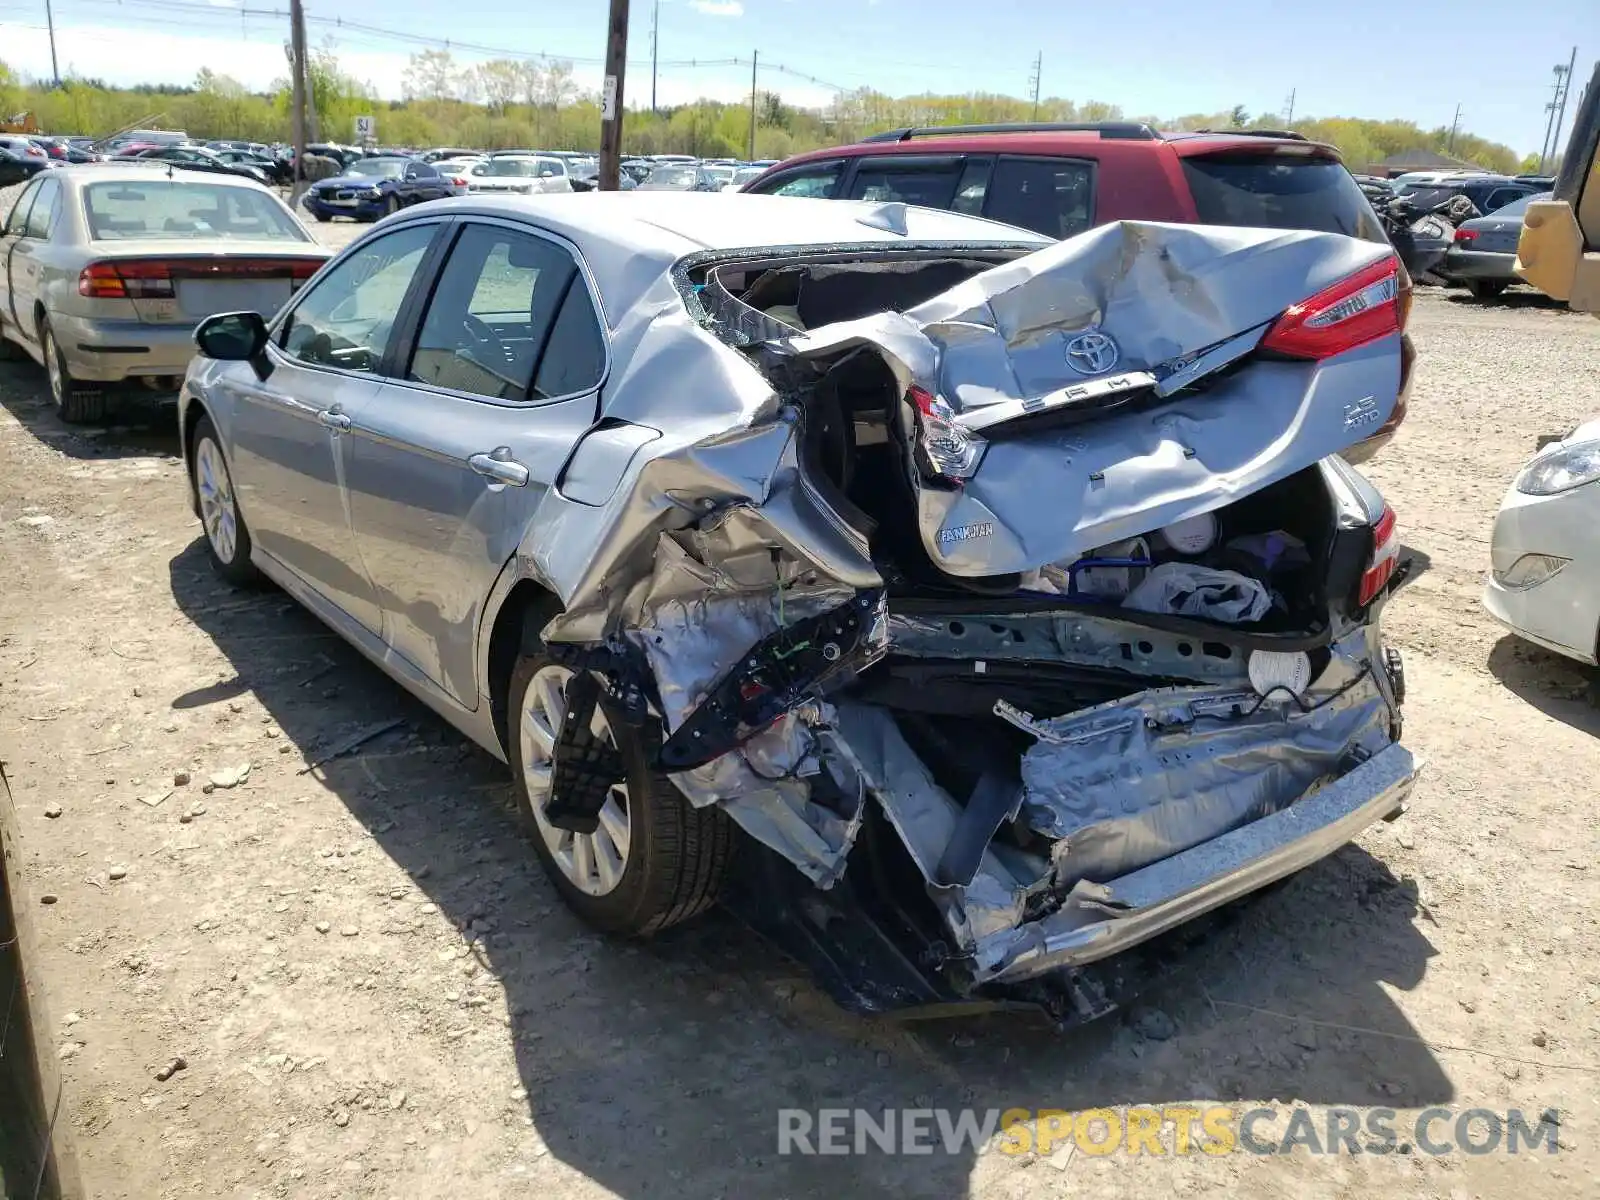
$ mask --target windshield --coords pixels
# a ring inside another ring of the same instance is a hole
[[[345,174],[358,176],[391,179],[401,179],[404,173],[405,161],[396,159],[363,159],[350,164],[345,170]]]
[[[658,166],[650,174],[649,183],[656,186],[690,188],[696,183],[698,176],[697,169],[690,167]]]
[[[730,166],[707,166],[704,171],[718,182],[724,183],[732,181],[736,170]]]
[[[535,177],[538,172],[538,164],[536,160],[526,159],[496,158],[488,161],[483,169],[479,174],[491,176],[512,177]]]
[[[1531,202],[1549,200],[1553,197],[1553,192],[1543,192],[1527,196],[1494,211],[1493,216],[1497,218],[1513,217],[1522,218]]]
[[[181,180],[151,179],[134,184],[107,182],[89,184],[83,191],[84,209],[92,240],[167,239],[310,241],[278,199],[261,189]]]

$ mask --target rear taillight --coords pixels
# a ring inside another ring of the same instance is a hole
[[[92,298],[139,299],[170,299],[176,296],[176,284],[182,280],[243,279],[289,279],[291,290],[297,289],[314,275],[322,264],[316,259],[291,258],[287,259],[140,259],[110,260],[91,263],[79,273],[78,294]]]
[[[1304,301],[1285,310],[1261,343],[1261,349],[1296,358],[1321,359],[1340,354],[1402,329],[1409,304],[1409,290],[1402,287],[1400,262],[1392,255],[1353,274]]]
[[[1400,546],[1396,533],[1396,516],[1392,509],[1386,504],[1383,513],[1374,527],[1374,544],[1372,557],[1367,568],[1362,575],[1358,597],[1359,604],[1364,606],[1375,600],[1393,575],[1397,565]]]
[[[958,487],[977,472],[987,445],[983,439],[961,427],[956,421],[954,412],[946,402],[921,387],[913,386],[906,395],[917,412],[917,432],[916,459],[923,474],[931,480]]]
[[[1454,236],[1453,240],[1457,243],[1469,242],[1476,239],[1480,236],[1480,231],[1463,227],[1455,230]]]
[[[466,187],[468,184],[468,180],[464,177],[454,177],[451,181],[454,186],[461,187]]]

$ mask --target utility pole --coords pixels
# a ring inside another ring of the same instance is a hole
[[[61,82],[57,60],[57,54],[51,0],[45,0],[48,32],[52,65],[52,74],[53,86],[57,88],[61,87]]]
[[[1292,88],[1288,98],[1285,125],[1288,128],[1292,128],[1293,117],[1296,101],[1296,89]]]
[[[620,164],[624,109],[624,82],[628,32],[629,0],[610,0],[605,71],[602,89],[602,122],[598,188],[605,191],[619,190]]]
[[[1560,135],[1572,70],[1575,65],[1576,46],[1568,65],[1557,64],[1553,67],[1554,81],[1552,98],[1545,106],[1548,115],[1546,133],[1541,147],[1540,162],[1540,173],[1544,172],[1547,161],[1558,153],[1560,146]]]
[[[1453,155],[1454,145],[1459,125],[1461,114],[1461,105],[1459,102],[1456,107],[1447,145],[1447,154]]]
[[[1562,81],[1560,104],[1555,123],[1551,146],[1551,152],[1552,158],[1560,153],[1560,141],[1561,131],[1564,120],[1566,103],[1570,93],[1570,88],[1576,57],[1577,47],[1574,45]]]
[[[291,0],[291,67],[292,101],[291,122],[294,157],[293,182],[291,192],[291,205],[297,204],[305,189],[306,123],[305,119],[306,79],[304,70],[305,48],[304,12],[301,0]]]
[[[1033,104],[1032,118],[1036,123],[1039,116],[1040,94],[1042,79],[1042,50],[1033,62],[1032,73],[1029,80]]]
[[[651,110],[654,115],[657,111],[657,73],[660,0],[654,0],[651,34],[651,62],[652,68],[651,91]]]
[[[757,75],[759,51],[753,49],[752,66],[751,101],[749,147],[749,153],[747,161],[754,161],[756,153],[757,117]]]

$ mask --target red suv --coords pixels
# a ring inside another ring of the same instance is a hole
[[[741,189],[750,193],[902,202],[978,215],[1062,239],[1099,224],[1125,219],[1322,231],[1388,242],[1376,214],[1334,149],[1294,133],[1262,130],[1160,134],[1141,122],[920,127],[875,134],[857,144],[800,154],[773,167]],[[1400,402],[1386,427],[1345,455],[1355,461],[1367,459],[1388,441],[1403,417],[1413,351],[1406,336]]]

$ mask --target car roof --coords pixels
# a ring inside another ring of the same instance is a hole
[[[591,269],[608,321],[614,325],[677,260],[704,251],[831,245],[893,246],[924,241],[1043,247],[1052,241],[1026,230],[955,212],[876,202],[743,195],[738,193],[618,192],[496,198],[480,195],[433,202],[417,213],[491,216],[524,220],[567,239],[577,247]],[[903,216],[905,236],[862,222],[865,217],[888,223]]]
[[[169,166],[161,160],[145,160],[149,165],[143,166],[127,162],[114,164],[74,164],[57,166],[53,172],[58,176],[74,183],[113,182],[143,182],[172,180],[188,183],[261,190],[260,185],[244,175],[186,171],[180,168],[168,174]]]

